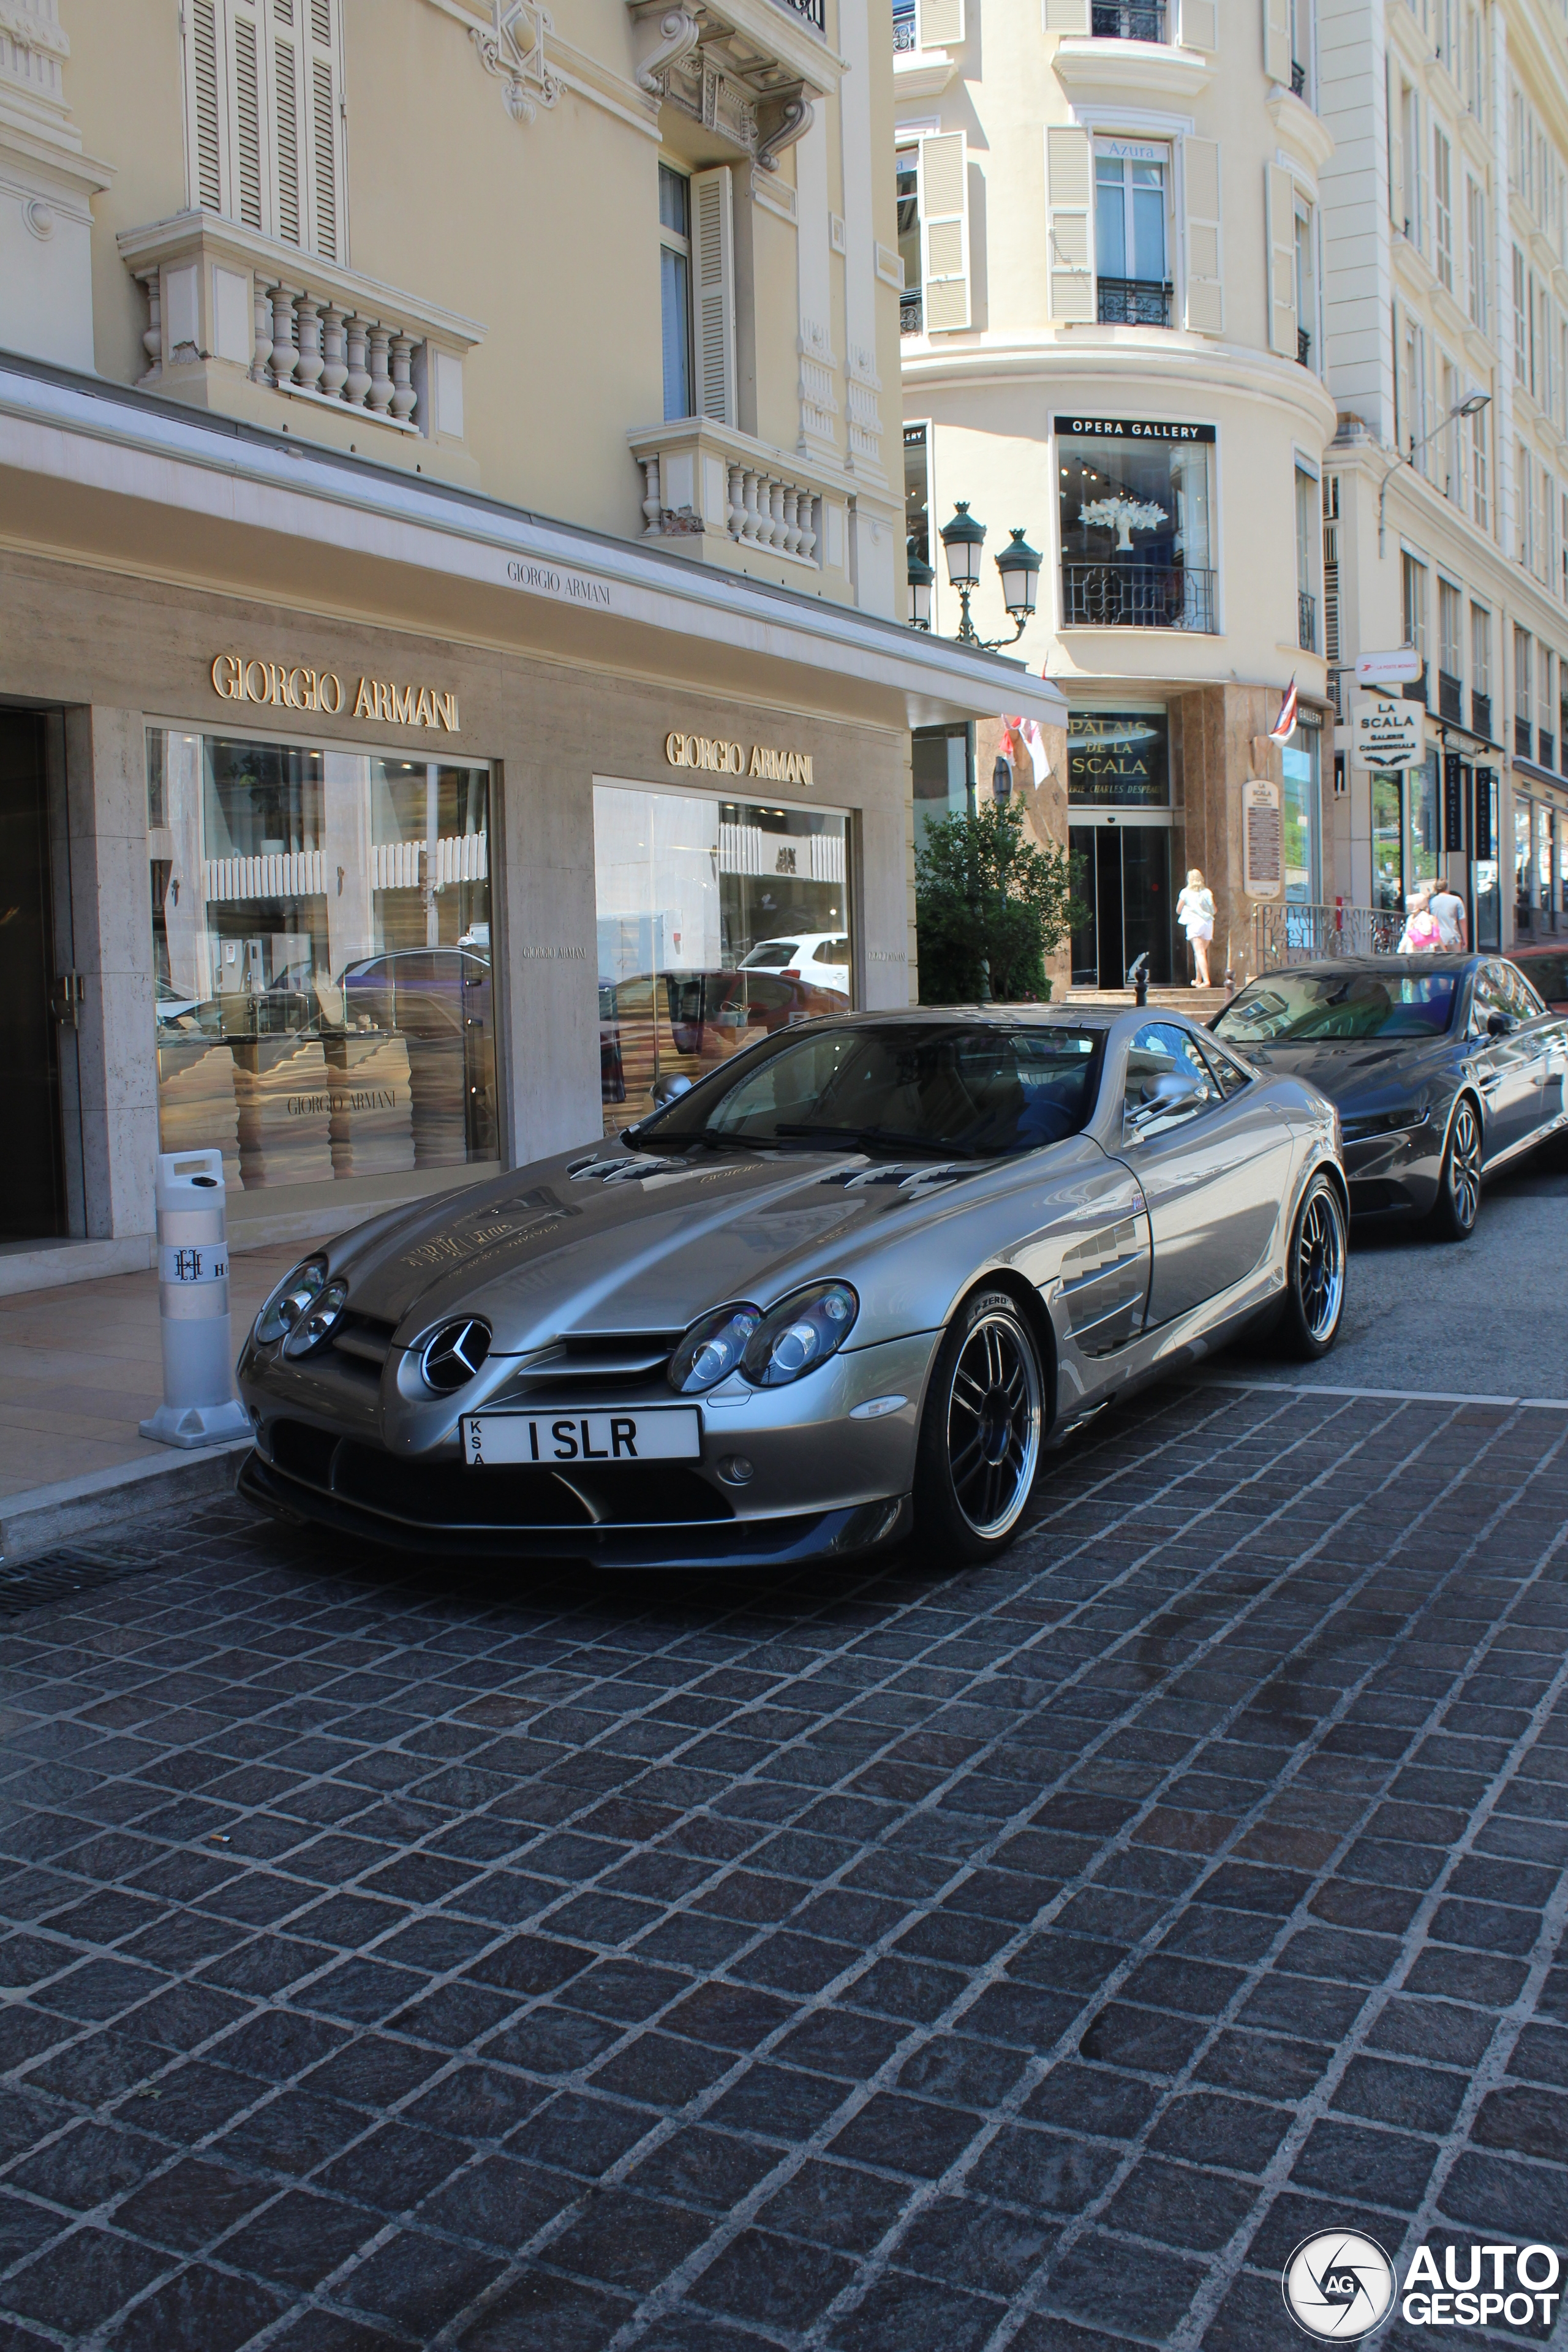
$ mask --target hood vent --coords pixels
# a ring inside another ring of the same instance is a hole
[[[582,1181],[595,1180],[605,1183],[640,1181],[661,1174],[689,1171],[691,1164],[686,1158],[645,1156],[595,1160],[571,1167],[568,1171],[573,1180]]]

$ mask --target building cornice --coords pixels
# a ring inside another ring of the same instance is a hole
[[[1333,400],[1318,377],[1296,362],[1244,348],[1159,329],[1085,328],[979,336],[965,342],[905,352],[902,371],[905,386],[922,394],[945,383],[969,390],[987,385],[1036,381],[1066,399],[1072,387],[1084,380],[1126,377],[1128,404],[1145,413],[1150,399],[1167,396],[1201,415],[1216,393],[1264,399],[1289,408],[1317,428],[1320,446],[1326,447],[1338,422]]]
[[[543,635],[552,656],[605,668],[701,667],[715,692],[734,692],[725,678],[767,670],[781,703],[812,673],[826,694],[900,711],[903,725],[933,724],[1004,709],[1065,725],[1060,692],[1015,660],[911,630],[897,622],[515,507],[98,380],[0,352],[0,536],[13,548],[183,581],[199,574],[195,542],[231,537],[236,559],[212,584],[240,598],[269,594],[245,556],[269,535],[268,564],[298,580],[297,608],[332,609],[316,586],[328,570],[376,582],[381,610],[392,604],[395,579],[425,578],[420,632],[508,644]],[[109,506],[154,518],[190,567],[126,560],[127,522],[109,523]],[[83,543],[79,517],[105,516],[98,544]],[[481,626],[449,617],[459,594],[466,617],[483,612]],[[446,620],[424,617],[436,586]],[[42,487],[44,498],[23,499],[29,481]],[[63,527],[68,499],[74,532]]]
[[[1052,64],[1058,81],[1073,100],[1091,99],[1105,106],[1117,107],[1126,100],[1188,106],[1211,85],[1215,63],[1201,52],[1161,43],[1067,36],[1057,42]]]
[[[1324,170],[1336,153],[1336,142],[1327,123],[1300,99],[1281,85],[1272,85],[1266,104],[1282,145],[1303,162],[1315,177]]]

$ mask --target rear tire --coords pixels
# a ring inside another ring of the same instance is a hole
[[[1284,1338],[1291,1353],[1302,1360],[1316,1360],[1326,1355],[1335,1343],[1342,1314],[1347,1252],[1346,1218],[1339,1194],[1331,1179],[1321,1173],[1313,1179],[1301,1203],[1291,1237],[1282,1321]]]
[[[1444,1241],[1464,1241],[1473,1233],[1479,1217],[1482,1186],[1482,1135],[1480,1120],[1471,1097],[1461,1095],[1452,1118],[1440,1172],[1437,1196],[1430,1213],[1431,1229]]]
[[[998,1555],[1012,1541],[1033,1487],[1046,1420],[1044,1381],[1039,1349],[1014,1298],[1003,1290],[984,1290],[967,1299],[948,1328],[933,1366],[920,1434],[914,1487],[917,1541],[929,1557],[979,1564]]]

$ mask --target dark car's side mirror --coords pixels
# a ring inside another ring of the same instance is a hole
[[[1502,1010],[1493,1010],[1487,1014],[1486,1033],[1489,1036],[1498,1038],[1506,1037],[1512,1034],[1517,1024],[1513,1016]]]
[[[690,1090],[692,1082],[689,1076],[679,1073],[672,1073],[659,1077],[654,1082],[651,1091],[653,1101],[659,1106],[668,1104]]]

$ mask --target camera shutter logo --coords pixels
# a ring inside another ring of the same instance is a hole
[[[1302,2242],[1289,2257],[1282,2275],[1282,2294],[1288,2313],[1307,2334],[1320,2341],[1352,2342],[1369,2335],[1387,2315],[1394,2297],[1394,2278],[1391,2260],[1379,2243],[1357,2231],[1321,2231]]]

